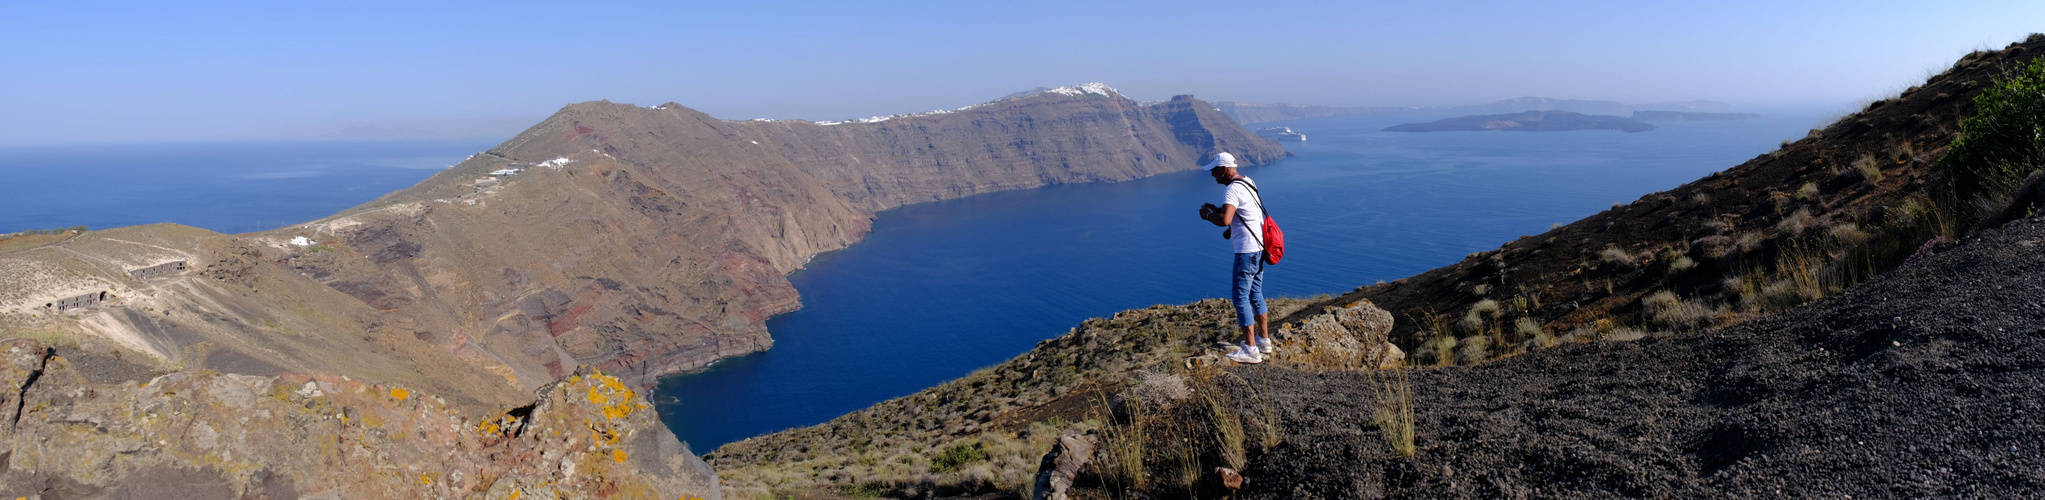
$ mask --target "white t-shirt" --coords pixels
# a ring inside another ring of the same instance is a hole
[[[1262,223],[1264,216],[1261,202],[1246,184],[1254,187],[1254,182],[1245,176],[1229,184],[1224,190],[1223,205],[1232,205],[1236,207],[1235,221],[1229,226],[1233,234],[1231,241],[1235,253],[1248,253],[1262,251]]]

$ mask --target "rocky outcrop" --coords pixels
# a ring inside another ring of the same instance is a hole
[[[1095,454],[1097,439],[1091,435],[1066,435],[1060,437],[1048,452],[1043,456],[1032,492],[1032,500],[1068,500],[1067,490],[1072,487],[1082,472],[1087,468]]]
[[[1300,323],[1298,329],[1289,324],[1281,326],[1275,338],[1286,339],[1285,347],[1296,349],[1303,363],[1336,368],[1361,368],[1384,369],[1400,366],[1404,359],[1404,352],[1389,341],[1388,336],[1395,324],[1392,315],[1366,300],[1339,307],[1326,307],[1323,313],[1315,315]]]
[[[0,385],[11,389],[0,397],[8,419],[0,437],[0,495],[48,498],[101,497],[301,499],[305,498],[517,498],[528,495],[592,498],[719,498],[716,476],[663,426],[644,401],[617,378],[595,373],[580,374],[537,392],[537,400],[480,423],[457,412],[442,398],[402,387],[367,383],[346,377],[285,374],[273,377],[181,371],[142,380],[93,381],[112,362],[82,354],[79,361],[37,341],[17,339],[0,343]]]

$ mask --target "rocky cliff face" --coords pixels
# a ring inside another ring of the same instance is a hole
[[[518,498],[522,497],[719,498],[715,474],[659,423],[646,403],[615,377],[583,372],[537,392],[537,400],[498,415],[474,419],[455,410],[443,398],[403,387],[368,383],[340,376],[260,376],[184,371],[136,380],[106,370],[119,364],[23,338],[0,343],[0,382],[10,389],[0,399],[11,423],[0,434],[0,495],[41,498]]]
[[[557,379],[576,365],[589,364],[645,385],[660,374],[699,368],[719,359],[770,347],[763,319],[800,306],[785,276],[819,252],[842,248],[864,236],[875,212],[900,205],[1060,183],[1124,180],[1192,168],[1216,151],[1228,150],[1253,163],[1271,162],[1284,154],[1277,146],[1238,127],[1207,104],[1187,96],[1146,107],[1098,85],[1028,94],[954,111],[837,122],[719,120],[672,103],[648,108],[602,102],[575,104],[503,144],[417,186],[300,231],[312,237],[336,240],[339,252],[291,257],[296,266],[340,276],[329,284],[425,331],[500,361],[528,388]]]

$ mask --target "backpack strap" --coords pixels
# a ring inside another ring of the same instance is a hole
[[[1243,179],[1237,179],[1230,184],[1240,183],[1244,185],[1251,191],[1259,206],[1260,212],[1263,217],[1268,218],[1270,215],[1261,200],[1261,196],[1254,184],[1250,183]],[[1257,232],[1250,229],[1245,220],[1241,217],[1235,217],[1235,221],[1241,223],[1245,228],[1246,233],[1250,234],[1264,252],[1270,252],[1268,246],[1262,242]],[[1263,265],[1262,262],[1263,259],[1259,259],[1259,270],[1261,273]]]

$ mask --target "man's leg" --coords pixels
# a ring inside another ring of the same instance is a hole
[[[1248,346],[1256,347],[1255,324],[1252,320],[1257,313],[1252,301],[1256,268],[1253,261],[1257,253],[1235,254],[1232,277],[1232,300],[1237,316],[1238,323]]]
[[[1259,333],[1261,337],[1271,342],[1275,348],[1275,338],[1272,337],[1268,326],[1268,314],[1261,313],[1255,315],[1256,325],[1259,329]]]
[[[1275,340],[1270,335],[1270,331],[1268,327],[1268,307],[1262,290],[1264,266],[1262,262],[1263,252],[1253,253],[1252,274],[1249,285],[1249,299],[1251,312],[1255,319],[1255,325],[1259,328],[1258,335],[1269,345],[1275,348]]]

